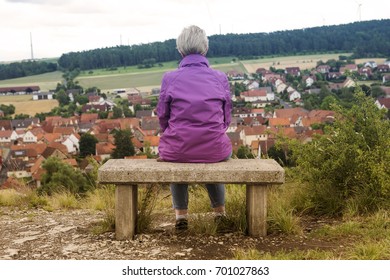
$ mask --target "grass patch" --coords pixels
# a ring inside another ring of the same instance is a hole
[[[159,184],[151,184],[149,185],[139,186],[138,191],[138,207],[137,228],[137,232],[140,233],[144,232],[150,229],[150,227],[153,221],[153,216],[152,214],[156,206],[157,199],[161,188],[160,188]]]
[[[20,205],[23,200],[23,194],[22,194],[18,192],[13,189],[6,189],[0,191],[0,206],[11,206],[15,207]]]
[[[80,203],[78,198],[73,194],[67,191],[62,191],[64,192],[54,193],[52,196],[48,197],[49,203],[49,204],[52,208],[53,209],[75,209],[80,208]]]
[[[244,250],[242,249],[237,249],[233,255],[233,259],[242,260],[333,260],[337,259],[335,255],[332,251],[314,250],[303,250],[305,251],[297,250],[288,251],[284,250],[281,250],[273,254],[269,252],[260,251],[255,249]]]
[[[97,223],[92,229],[92,233],[99,235],[105,232],[115,231],[115,185],[106,185],[87,193],[85,200],[81,204],[83,208],[90,209],[98,211],[103,211],[104,215],[103,220]]]

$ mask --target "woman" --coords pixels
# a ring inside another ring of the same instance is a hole
[[[226,133],[231,120],[231,112],[232,108],[229,85],[226,75],[222,72],[211,69],[205,56],[208,50],[208,40],[204,30],[196,26],[190,26],[183,29],[176,42],[178,50],[182,57],[178,70],[164,74],[157,111],[162,134],[159,146],[159,156],[161,160],[172,162],[205,163],[219,162],[230,158],[232,151],[231,143]],[[188,184],[170,184],[172,198],[176,216],[176,230],[186,230],[188,226]],[[225,215],[225,186],[221,184],[207,184],[206,186],[215,215],[220,218]]]

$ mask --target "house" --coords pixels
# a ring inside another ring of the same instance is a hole
[[[294,102],[293,101],[301,99],[301,94],[296,90],[292,90],[294,91],[290,91],[288,95],[289,99],[290,102]]]
[[[352,78],[348,77],[347,78],[342,84],[342,87],[345,88],[353,87],[357,85],[356,84],[354,80]]]
[[[382,82],[383,84],[387,82],[390,82],[390,75],[383,75]]]
[[[292,118],[296,116],[307,117],[308,113],[308,111],[300,107],[295,107],[297,108],[281,109],[275,109],[273,117],[276,118],[287,118],[291,120]]]
[[[0,87],[0,94],[5,94],[9,95],[11,94],[15,95],[32,94],[36,93],[40,91],[40,87],[38,86],[18,86],[14,87]]]
[[[145,116],[147,117],[142,117],[141,122],[141,126],[140,126],[142,130],[146,136],[150,136],[157,135],[160,129],[160,126],[158,117],[151,117]]]
[[[372,69],[376,68],[377,67],[377,63],[374,61],[369,61],[365,63],[364,66],[364,67],[368,67]]]
[[[302,79],[306,86],[307,87],[309,87],[313,85],[313,84],[316,80],[315,76],[304,76]]]
[[[155,115],[153,110],[140,110],[136,112],[136,118],[142,119],[142,117],[154,117]]]
[[[48,146],[44,151],[42,154],[42,157],[46,159],[48,159],[50,157],[56,157],[61,159],[65,159],[68,158],[66,154],[65,154],[59,149],[54,147],[50,147]]]
[[[0,120],[0,130],[12,130],[12,127],[11,120]]]
[[[285,74],[287,74],[291,75],[295,77],[299,77],[301,73],[300,70],[300,68],[298,67],[286,67],[285,70]]]
[[[331,68],[329,65],[318,65],[316,69],[318,73],[325,74],[329,73]]]
[[[242,133],[240,136],[241,140],[242,140],[244,145],[250,146],[253,140],[265,140],[268,138],[266,130],[267,130],[267,127],[263,125],[259,125],[261,126],[246,127],[248,126],[243,127]]]
[[[380,109],[384,109],[389,110],[390,108],[390,98],[386,97],[381,97],[383,98],[378,98],[375,102],[376,106]]]
[[[37,136],[32,133],[31,131],[27,131],[23,136],[23,142],[26,143],[37,143]]]
[[[88,95],[88,100],[90,104],[97,105],[101,102],[104,101],[103,97],[102,97],[98,95],[90,95],[89,97]]]
[[[80,123],[95,123],[98,118],[98,114],[96,113],[83,113],[80,118]]]
[[[18,134],[14,131],[10,130],[0,130],[0,144],[10,144],[18,138]]]
[[[112,153],[116,146],[111,143],[103,142],[101,143],[97,143],[96,146],[96,155],[99,155],[102,159],[103,160],[110,158]]]
[[[283,83],[279,83],[276,87],[276,92],[280,94],[281,93],[285,91],[288,87],[285,83],[281,82]]]
[[[28,118],[26,119],[17,119],[11,120],[11,125],[13,130],[24,130],[31,126],[35,125],[40,123],[40,122],[39,118]]]
[[[54,126],[53,133],[57,133],[62,135],[64,136],[68,136],[74,133],[75,133],[75,128],[71,126],[67,127],[55,127]]]
[[[390,66],[387,64],[381,64],[377,66],[377,70],[376,71],[380,73],[385,73],[390,72]]]
[[[227,136],[228,136],[231,142],[232,146],[232,150],[236,153],[237,153],[239,147],[243,145],[243,141],[242,140],[240,137],[240,133],[238,132],[227,132]]]
[[[271,118],[267,121],[269,121],[268,126],[271,127],[289,127],[291,126],[289,118]]]
[[[226,72],[227,77],[232,80],[243,80],[244,78],[244,73],[232,70],[233,71],[230,71]]]
[[[233,108],[232,112],[232,116],[237,117],[243,118],[246,117],[250,116],[254,116],[256,115],[252,113],[250,108],[242,107],[238,108]]]
[[[347,64],[347,65],[340,67],[339,73],[340,72],[343,76],[347,71],[350,72],[357,72],[358,70],[358,66],[355,64]]]
[[[82,110],[83,113],[87,113],[91,111],[104,112],[105,112],[109,111],[109,107],[105,104],[101,105],[102,104],[97,104],[93,103],[95,104],[87,104],[83,105],[81,110]]]
[[[63,145],[67,148],[68,155],[69,154],[77,154],[79,151],[79,142],[80,138],[77,133],[69,135],[65,140],[64,140],[60,143]]]
[[[145,136],[143,140],[144,140],[143,145],[144,148],[143,151],[146,152],[145,150],[145,146],[148,144],[151,150],[152,154],[157,155],[159,154],[158,149],[160,138],[159,136]]]
[[[358,72],[361,77],[363,77],[367,78],[371,76],[372,76],[372,69],[369,67],[363,67],[359,69]]]
[[[264,89],[255,89],[257,90],[253,90],[242,92],[240,95],[240,97],[246,102],[264,101],[265,103],[268,99],[267,98],[267,91]]]
[[[33,100],[52,100],[53,98],[53,93],[51,92],[35,92],[33,95]]]
[[[339,72],[329,72],[327,76],[329,80],[338,79],[343,75]]]
[[[260,84],[256,81],[250,81],[247,85],[247,89],[250,90],[258,89]]]

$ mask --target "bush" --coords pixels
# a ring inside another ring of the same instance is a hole
[[[365,96],[361,89],[357,88],[354,95],[356,101],[351,109],[344,109],[338,106],[333,108],[337,112],[336,119],[332,127],[328,127],[327,132],[323,136],[319,136],[310,143],[294,148],[294,154],[296,158],[297,170],[302,180],[308,183],[308,195],[312,202],[314,214],[340,215],[348,209],[354,208],[357,214],[371,212],[387,205],[390,197],[390,142],[390,121],[385,119],[385,113],[376,107],[372,98]]]
[[[39,194],[44,194],[51,195],[57,192],[68,191],[73,194],[82,194],[89,190],[94,188],[94,186],[88,182],[86,178],[83,175],[80,170],[76,170],[70,165],[61,161],[59,158],[54,157],[50,157],[46,160],[45,160],[42,166],[47,172],[42,176],[42,184],[38,191]]]

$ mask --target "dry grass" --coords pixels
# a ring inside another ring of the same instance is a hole
[[[243,61],[243,64],[246,70],[250,73],[255,73],[258,68],[263,68],[268,69],[271,67],[278,69],[284,69],[287,67],[300,67],[301,70],[309,69],[309,70],[316,67],[317,62],[321,60],[325,62],[330,59],[334,59],[338,60],[339,55],[351,55],[349,54],[314,54],[316,55],[293,56],[279,57],[267,58],[255,60],[247,61]]]
[[[49,112],[54,108],[58,106],[58,100],[46,100],[32,101],[32,95],[16,95],[14,96],[0,96],[0,104],[8,105],[13,104],[15,107],[15,114],[26,114],[34,117],[36,113]]]

